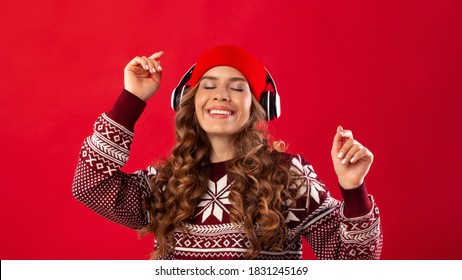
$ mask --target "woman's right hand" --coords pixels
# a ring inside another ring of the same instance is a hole
[[[149,57],[142,56],[142,57],[137,56],[127,64],[124,70],[124,85],[125,89],[145,101],[151,98],[158,89],[159,89],[160,85],[162,70],[159,59],[163,56],[164,52],[160,51],[155,53]]]

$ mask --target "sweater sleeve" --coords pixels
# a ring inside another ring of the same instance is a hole
[[[133,139],[133,128],[136,121],[143,111],[145,103],[127,91],[123,91],[112,110],[99,116],[94,125],[93,134],[85,139],[82,145],[72,187],[74,197],[96,213],[110,220],[130,228],[139,229],[148,224],[148,216],[144,210],[143,203],[146,197],[150,195],[149,177],[156,172],[153,167],[131,174],[126,174],[120,170],[128,159],[130,147]]]
[[[355,190],[343,191],[344,200],[340,201],[332,197],[324,184],[320,182],[312,166],[307,163],[299,156],[294,156],[291,169],[296,178],[293,188],[298,188],[298,197],[295,208],[289,208],[289,216],[292,215],[288,225],[294,233],[302,236],[309,242],[318,259],[379,259],[382,246],[382,235],[378,208],[372,196],[368,195],[364,184]]]

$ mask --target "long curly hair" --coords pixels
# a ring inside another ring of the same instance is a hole
[[[246,253],[246,259],[255,259],[262,249],[280,251],[287,234],[287,227],[282,213],[292,205],[286,205],[286,201],[295,201],[294,194],[290,192],[288,187],[292,181],[288,166],[283,161],[281,155],[281,142],[277,142],[274,148],[269,146],[264,110],[252,95],[252,102],[250,118],[240,131],[236,134],[232,143],[234,155],[233,159],[227,161],[227,177],[234,181],[228,198],[231,204],[230,215],[231,222],[244,231],[251,244]],[[145,205],[150,217],[150,224],[141,230],[141,234],[154,233],[156,240],[155,250],[151,258],[155,259],[165,257],[172,252],[175,244],[174,229],[181,229],[186,234],[184,223],[190,221],[198,204],[208,185],[211,144],[206,133],[200,126],[196,118],[194,101],[198,86],[194,86],[184,97],[175,118],[176,130],[176,144],[173,149],[171,156],[158,166],[158,172],[151,180],[151,196],[147,198]]]

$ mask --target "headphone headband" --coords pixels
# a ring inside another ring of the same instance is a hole
[[[191,78],[192,76],[193,71],[196,64],[195,64],[190,67],[190,68],[183,76],[180,81],[178,85],[172,90],[171,105],[172,109],[176,111],[180,109],[181,103],[182,98],[185,92],[189,87],[187,84]]]

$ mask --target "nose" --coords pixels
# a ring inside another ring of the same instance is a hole
[[[230,96],[228,91],[226,87],[224,86],[218,86],[215,91],[214,96],[214,100],[227,102],[230,101]]]

